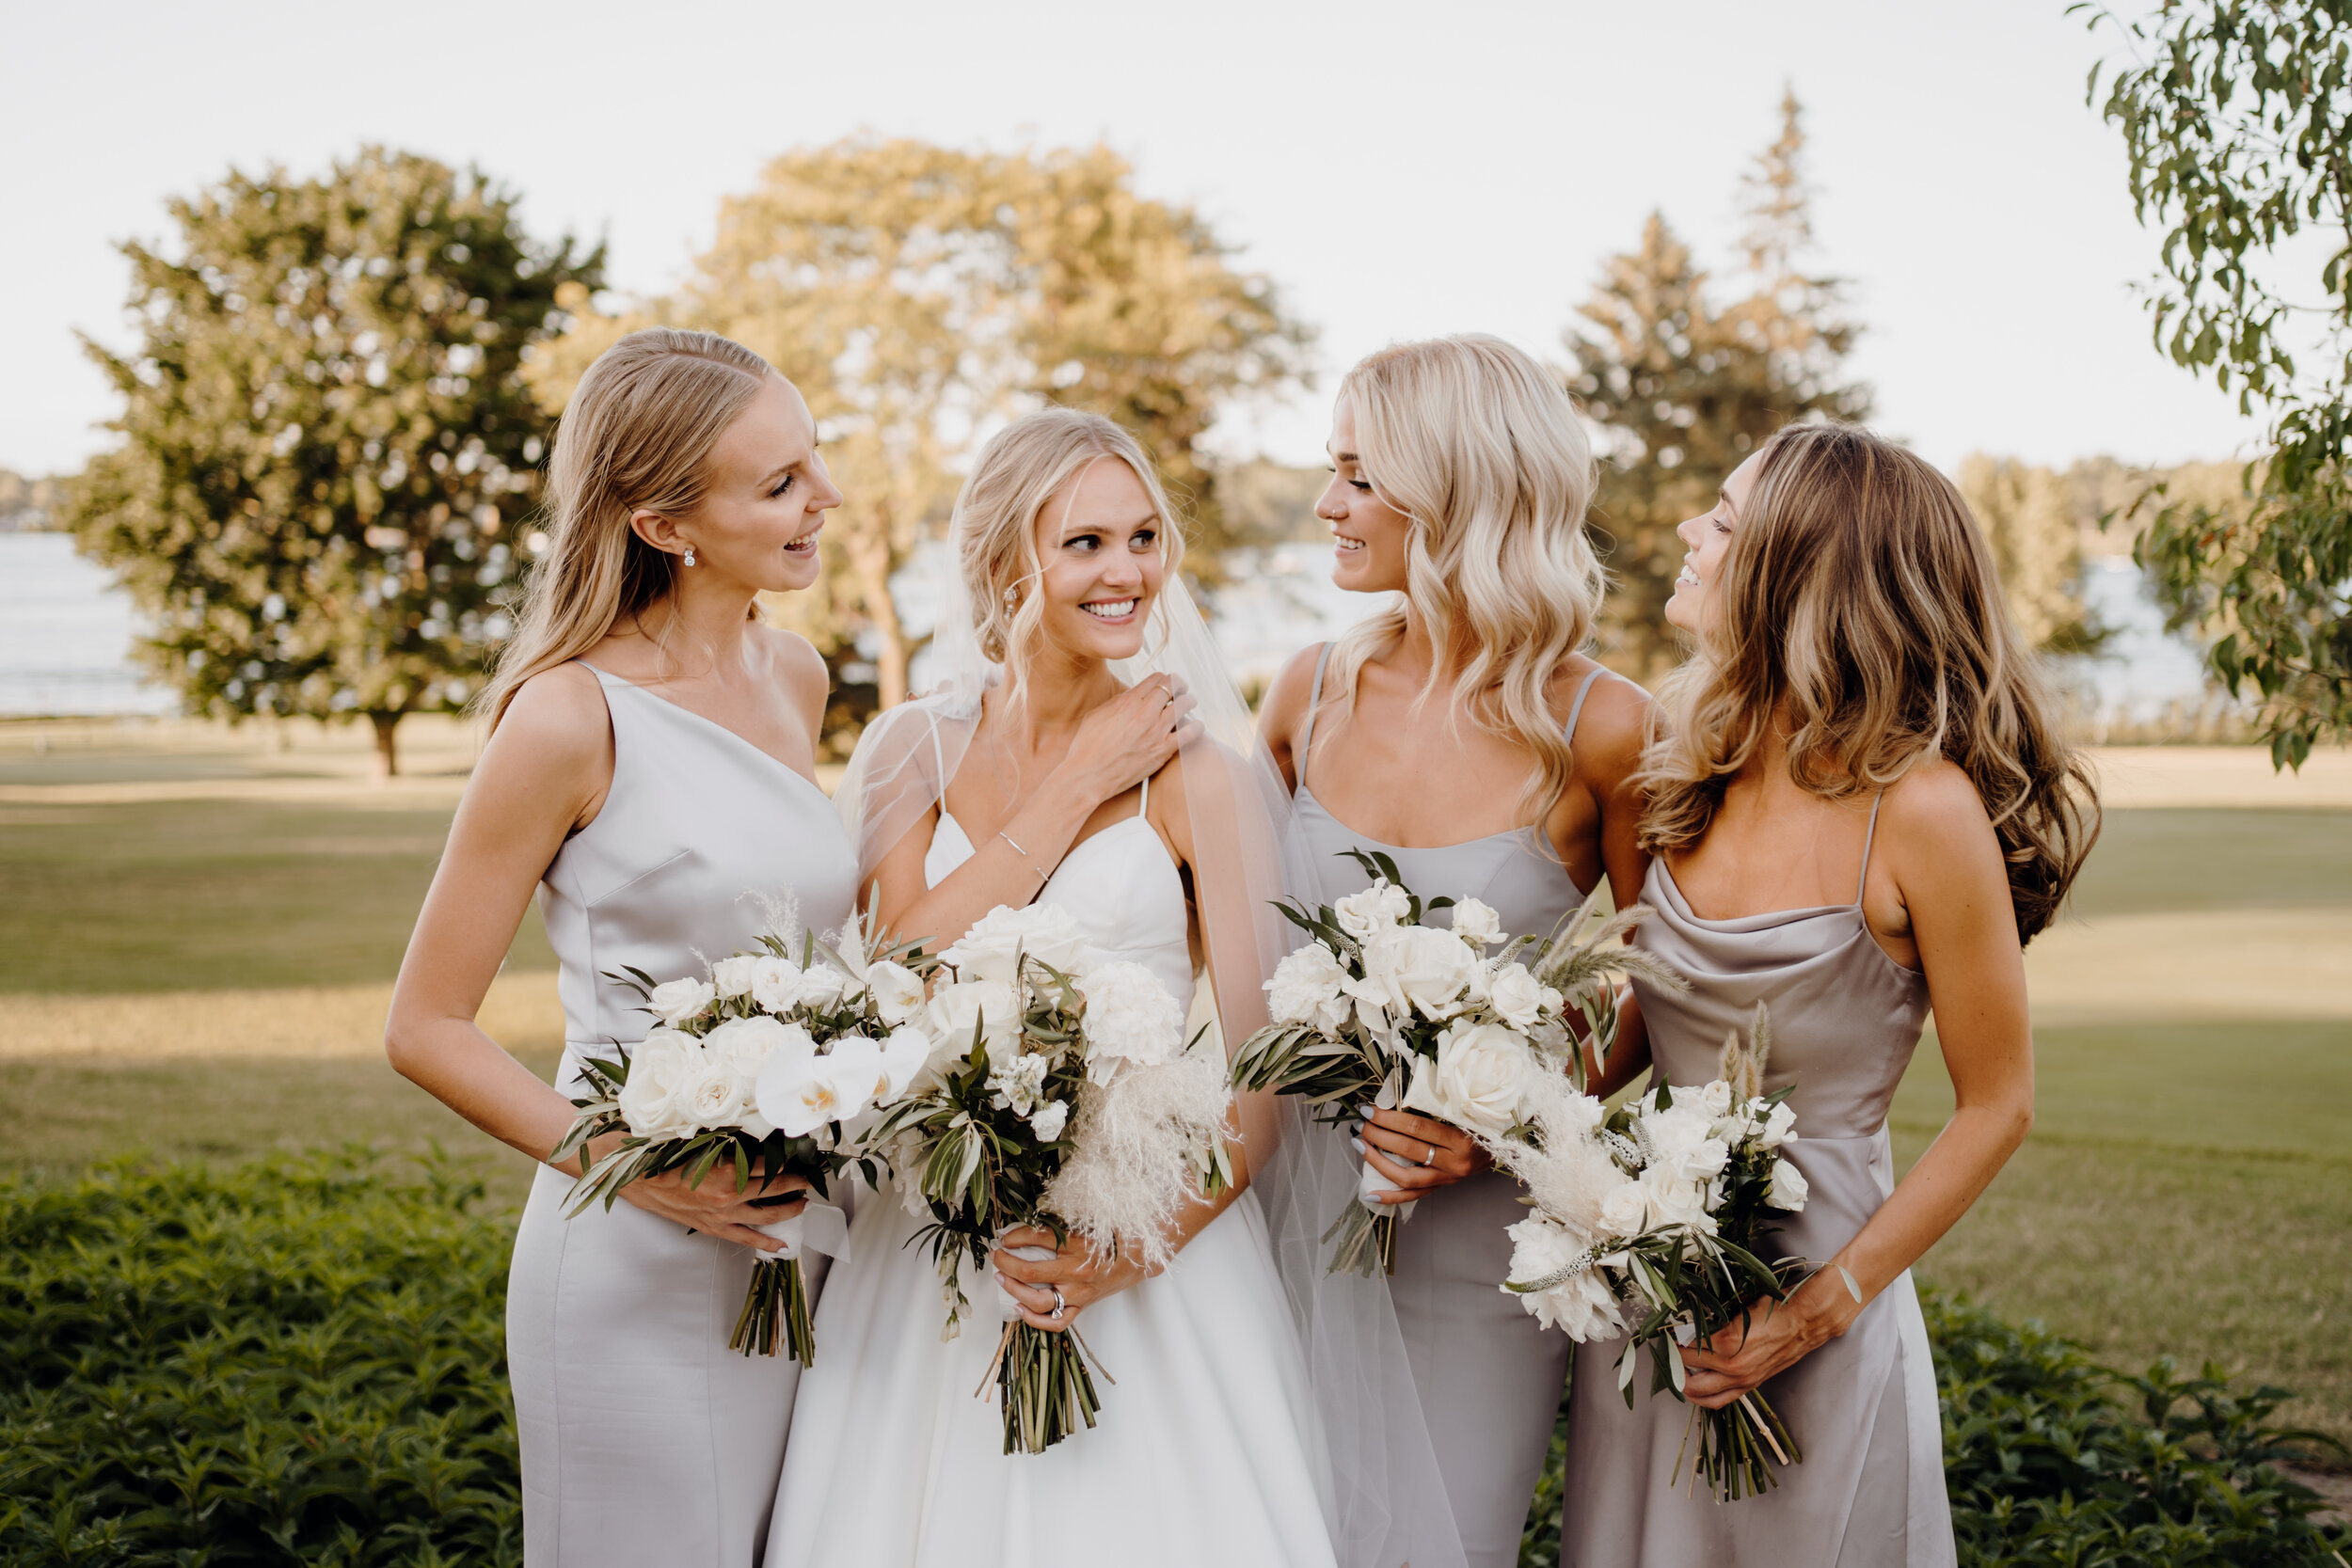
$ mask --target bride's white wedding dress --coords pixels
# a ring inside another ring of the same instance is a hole
[[[928,1244],[908,1245],[921,1223],[888,1185],[859,1206],[847,1258],[834,1264],[816,1319],[817,1366],[803,1375],[769,1545],[769,1568],[1051,1568],[1065,1564],[1311,1568],[1332,1562],[1325,1474],[1305,1360],[1271,1256],[1258,1196],[1247,1191],[1184,1248],[1166,1273],[1087,1307],[1077,1323],[1097,1367],[1098,1421],[1042,1454],[1005,1456],[990,1364],[1000,1332],[993,1274],[965,1267],[966,1291],[976,1305],[958,1338],[942,1342],[943,1289]],[[1195,992],[1184,886],[1166,847],[1141,812],[1075,845],[1038,896],[1073,914],[1104,958],[1147,964],[1187,1008]],[[925,862],[933,886],[975,852],[961,827],[943,811]]]

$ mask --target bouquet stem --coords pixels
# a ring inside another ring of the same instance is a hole
[[[1700,1444],[1693,1461],[1692,1482],[1704,1474],[1718,1497],[1724,1502],[1764,1494],[1778,1485],[1774,1467],[1801,1462],[1795,1443],[1763,1394],[1759,1390],[1743,1396],[1728,1407],[1711,1411],[1693,1406]]]
[[[1322,1239],[1334,1243],[1329,1272],[1373,1277],[1377,1270],[1392,1276],[1396,1266],[1399,1216],[1392,1209],[1376,1213],[1361,1202],[1352,1202]]]
[[[1004,1454],[1041,1452],[1084,1426],[1092,1429],[1100,1403],[1084,1355],[1072,1332],[1049,1333],[1022,1322],[1008,1322],[994,1359],[994,1373],[1004,1411]]]
[[[780,1338],[787,1342],[790,1353],[803,1368],[814,1367],[814,1340],[804,1277],[800,1260],[768,1259],[757,1262],[729,1345],[745,1355],[776,1354]]]

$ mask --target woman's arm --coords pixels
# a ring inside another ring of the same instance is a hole
[[[1956,766],[1941,762],[1916,770],[1887,792],[1882,806],[1876,843],[1917,946],[1957,1105],[1944,1131],[1859,1233],[1779,1310],[1756,1312],[1740,1349],[1685,1353],[1692,1401],[1711,1407],[1725,1405],[1849,1327],[1863,1307],[1912,1265],[1964,1214],[2027,1134],[2033,1120],[2032,1045],[2026,983],[2010,896],[1997,838],[1974,787]],[[1861,1300],[1845,1286],[1851,1275]]]
[[[392,1067],[490,1135],[541,1162],[569,1130],[577,1113],[569,1101],[489,1038],[474,1021],[538,881],[569,832],[594,819],[610,786],[613,765],[610,721],[600,689],[589,673],[567,665],[526,682],[486,746],[468,785],[400,971],[386,1028],[386,1046]],[[780,1244],[748,1227],[783,1218],[790,1208],[751,1209],[725,1181],[691,1190],[675,1174],[625,1187],[628,1200],[694,1228],[767,1251]],[[580,1175],[581,1156],[557,1168]]]
[[[1086,715],[1064,758],[1002,827],[974,840],[975,854],[935,887],[925,884],[922,868],[930,834],[909,832],[883,858],[874,877],[869,904],[898,941],[919,941],[935,953],[999,905],[1024,907],[1031,901],[1100,806],[1158,771],[1175,752],[1194,702],[1170,676],[1152,676]]]
[[[1305,721],[1312,690],[1313,673],[1326,643],[1317,643],[1303,649],[1292,657],[1278,673],[1262,702],[1258,719],[1258,732],[1272,755],[1287,788],[1296,790],[1299,772],[1298,760],[1294,754],[1295,739]]]

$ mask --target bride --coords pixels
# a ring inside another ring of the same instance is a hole
[[[1041,1230],[1010,1230],[993,1255],[998,1317],[1079,1334],[1104,1382],[1099,1422],[1040,1455],[1003,1455],[1001,1417],[982,1399],[998,1334],[988,1315],[944,1342],[941,1289],[915,1214],[890,1183],[861,1206],[818,1311],[819,1361],[803,1379],[770,1541],[770,1564],[849,1568],[1129,1562],[1434,1567],[1460,1560],[1417,1408],[1377,1397],[1410,1384],[1363,1365],[1332,1379],[1311,1375],[1308,1343],[1327,1340],[1315,1284],[1278,1269],[1266,1211],[1305,1213],[1322,1202],[1298,1172],[1267,1180],[1283,1112],[1261,1098],[1237,1113],[1233,1192],[1193,1203],[1178,1223],[1176,1260],[1153,1278],[1131,1257],[1096,1258]],[[842,788],[866,909],[893,934],[937,951],[994,907],[1051,901],[1076,917],[1101,958],[1145,963],[1188,1006],[1202,958],[1230,1049],[1265,1018],[1262,984],[1286,945],[1272,900],[1282,892],[1279,784],[1175,572],[1183,543],[1154,470],[1133,436],[1098,416],[1054,408],[1022,419],[988,443],[959,499],[950,532],[959,575],[931,655],[944,679],[868,729]],[[1286,1244],[1283,1256],[1312,1259],[1312,1244]]]

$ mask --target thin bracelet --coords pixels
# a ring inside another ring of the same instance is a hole
[[[1021,855],[1027,861],[1030,853],[1009,837],[1008,833],[1000,829],[996,836],[1002,838]],[[1036,865],[1035,861],[1029,861],[1033,871],[1040,877],[1041,884],[1050,880],[1050,875]]]

